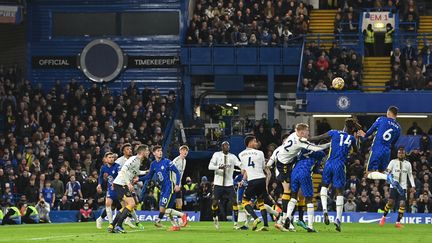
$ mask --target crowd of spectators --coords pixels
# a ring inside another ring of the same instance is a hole
[[[339,1],[329,1],[330,4],[326,7],[338,9],[335,19],[335,33],[350,32],[357,31],[358,14],[357,10],[367,8],[373,9],[373,11],[390,11],[393,13],[398,13],[401,22],[403,22],[401,29],[408,31],[416,31],[419,26],[419,12],[415,0],[344,0]]]
[[[17,68],[6,69],[0,66],[0,109],[2,128],[0,135],[0,208],[25,202],[34,205],[43,199],[49,203],[53,210],[83,210],[89,213],[89,208],[94,210],[104,205],[104,193],[97,194],[96,190],[98,174],[104,152],[111,151],[121,155],[120,146],[125,143],[143,143],[149,145],[160,145],[163,140],[165,126],[170,119],[176,98],[175,92],[171,91],[164,96],[156,89],[139,90],[135,82],[131,82],[129,87],[118,95],[105,86],[93,84],[88,88],[74,80],[67,82],[58,82],[48,91],[42,89],[40,85],[34,85],[27,81],[23,81]],[[53,200],[45,195],[56,195]]]
[[[391,54],[391,63],[392,71],[391,80],[387,84],[388,90],[432,90],[432,57],[430,45],[428,41],[420,51],[415,47],[409,43],[401,49],[396,47]]]
[[[319,48],[314,42],[310,42],[305,49],[303,58],[304,62],[302,77],[303,79],[299,90],[306,91],[326,91],[332,89],[332,80],[336,77],[340,77],[344,79],[345,83],[344,89],[349,90],[360,90],[362,74],[362,64],[361,57],[354,50],[339,47],[335,42],[332,47],[328,52]]]
[[[292,0],[281,0],[275,1],[269,0],[241,1],[227,0],[197,0],[192,20],[190,21],[189,28],[186,39],[186,44],[196,44],[210,46],[217,44],[225,44],[243,46],[274,46],[288,43],[292,38],[306,34],[309,28],[309,15],[311,8],[302,1]]]

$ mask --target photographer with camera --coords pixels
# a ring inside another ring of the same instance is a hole
[[[50,212],[50,204],[47,202],[42,198],[38,203],[36,206],[36,209],[39,215],[39,222],[42,223],[51,223],[49,214]]]

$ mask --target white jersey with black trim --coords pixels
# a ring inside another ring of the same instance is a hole
[[[282,146],[280,146],[276,148],[273,152],[266,165],[269,167],[273,167],[274,163],[275,165],[277,161],[277,156],[280,152],[280,151],[284,149],[284,147]]]
[[[329,147],[330,145],[331,144],[317,145],[313,144],[309,142],[304,138],[300,138],[295,132],[293,133],[292,133],[280,147],[282,147],[277,155],[277,160],[283,164],[288,164],[292,163],[302,149],[305,149],[313,151],[320,151],[325,149]]]
[[[264,154],[262,151],[250,148],[246,148],[246,149],[242,151],[239,155],[242,170],[245,170],[247,174],[247,180],[250,181],[263,178],[267,178],[264,172],[265,166],[266,165],[265,160]]]
[[[394,180],[398,181],[400,185],[403,189],[407,189],[408,187],[408,177],[412,187],[415,187],[415,183],[414,178],[412,172],[412,167],[409,161],[405,160],[401,161],[398,159],[395,159],[391,160],[387,168],[387,172],[388,171],[393,175],[394,179]],[[393,188],[391,184],[390,186],[392,188]]]
[[[120,165],[119,168],[120,169],[121,169],[128,159],[128,157],[127,159],[124,155],[120,157],[114,162]]]
[[[138,156],[132,156],[127,160],[121,168],[119,172],[117,177],[114,179],[113,183],[115,184],[124,186],[127,185],[133,181],[134,177],[139,175],[140,174],[140,170],[141,160]]]
[[[178,170],[179,170],[180,174],[180,183],[182,180],[182,176],[183,178],[184,171],[186,167],[186,159],[181,159],[180,155],[173,160],[172,161]],[[172,176],[174,183],[176,180],[176,174],[172,172]]]
[[[241,164],[238,158],[233,154],[229,153],[225,154],[221,151],[219,151],[214,153],[211,159],[209,164],[208,169],[214,171],[214,185],[221,186],[233,186],[233,175],[235,166],[241,168]],[[225,165],[224,169],[220,169],[221,165]]]

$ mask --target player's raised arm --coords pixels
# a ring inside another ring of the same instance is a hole
[[[266,167],[269,168],[274,167],[272,166],[276,163],[277,157],[277,155],[279,151],[278,149],[279,147],[275,149],[267,162]]]
[[[328,132],[325,133],[317,136],[311,137],[307,140],[313,143],[321,141],[322,140],[329,139],[332,137],[328,134],[330,133]]]
[[[147,181],[153,178],[155,172],[154,167],[154,162],[152,162],[150,166],[150,168],[148,172],[145,176],[141,176],[140,175],[139,180],[145,183]]]
[[[305,139],[299,139],[300,143],[298,145],[299,147],[316,152],[319,151],[324,150],[330,147],[330,143],[328,143],[321,145],[316,145],[309,142]]]
[[[376,120],[366,133],[362,137],[365,139],[372,135],[378,128],[378,126],[381,120],[381,117],[377,118]]]

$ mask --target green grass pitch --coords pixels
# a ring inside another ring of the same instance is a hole
[[[146,229],[142,230],[137,230],[127,229],[128,233],[124,234],[108,234],[105,229],[101,230],[96,230],[94,222],[90,223],[44,224],[34,225],[0,226],[0,242],[105,242],[107,243],[125,241],[123,242],[173,242],[180,243],[199,242],[203,243],[210,242],[230,242],[234,243],[245,242],[251,243],[258,242],[262,243],[277,242],[331,242],[335,243],[350,242],[378,242],[382,243],[399,242],[432,242],[432,225],[407,225],[402,229],[395,228],[393,224],[388,224],[384,227],[380,227],[376,224],[343,224],[341,233],[335,231],[333,225],[326,226],[320,223],[314,224],[319,233],[308,233],[298,227],[297,232],[282,232],[278,231],[271,226],[269,232],[236,231],[232,229],[232,223],[225,222],[221,224],[221,230],[216,230],[211,222],[190,223],[187,227],[177,232],[167,232],[166,229],[156,229],[151,222],[144,223]],[[169,222],[163,223],[168,226]],[[107,226],[105,222],[104,227]]]

